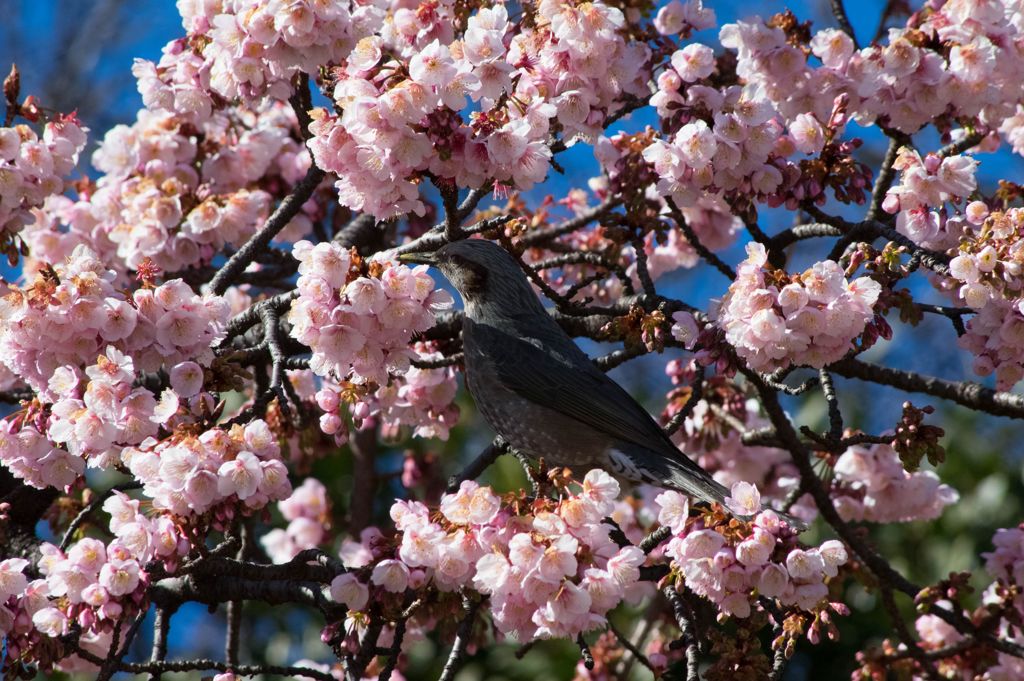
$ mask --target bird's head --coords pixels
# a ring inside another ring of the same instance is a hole
[[[410,253],[399,256],[400,262],[427,264],[437,268],[461,294],[469,314],[484,307],[510,313],[544,311],[525,274],[519,265],[507,251],[496,243],[481,239],[465,239],[448,244],[431,253]]]

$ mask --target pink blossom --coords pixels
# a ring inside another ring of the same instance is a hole
[[[362,610],[368,602],[369,596],[369,591],[366,585],[361,582],[352,573],[344,573],[334,578],[330,585],[331,598],[336,602],[345,604],[351,610]]]

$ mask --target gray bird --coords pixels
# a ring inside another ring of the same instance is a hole
[[[439,269],[462,295],[465,310],[463,336],[467,385],[486,421],[511,447],[525,454],[578,472],[597,467],[627,479],[681,491],[699,500],[723,504],[730,492],[679,450],[652,417],[623,388],[599,370],[545,310],[522,269],[506,250],[491,241],[474,239],[452,242],[432,253],[403,254],[400,261],[429,264]]]

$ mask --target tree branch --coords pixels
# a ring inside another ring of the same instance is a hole
[[[306,175],[281,202],[261,229],[238,250],[229,259],[213,278],[210,284],[210,290],[217,295],[222,295],[238,275],[242,273],[299,212],[304,204],[313,194],[325,176],[325,172],[312,163]]]

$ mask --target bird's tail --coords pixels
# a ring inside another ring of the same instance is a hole
[[[679,459],[666,457],[664,468],[665,473],[662,477],[662,484],[666,487],[682,492],[697,500],[712,503],[716,503],[726,508],[726,498],[730,496],[730,490],[719,483],[704,469],[683,454]],[[786,513],[779,511],[774,512],[791,527],[798,531],[802,531],[807,527],[805,522]],[[736,516],[748,521],[754,518],[747,516]]]

